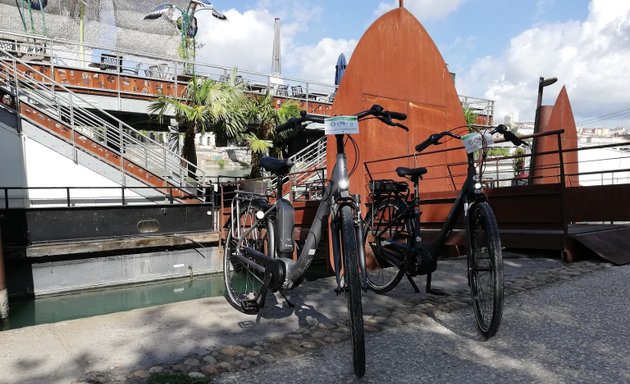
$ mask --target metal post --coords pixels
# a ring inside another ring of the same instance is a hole
[[[18,75],[17,67],[17,63],[15,59],[12,59],[14,81],[15,83],[15,101],[16,109],[18,116],[21,115],[20,95]],[[18,118],[17,121],[17,129],[18,133],[22,133],[22,118]],[[16,46],[17,48],[17,41]]]
[[[69,98],[70,120],[71,131],[72,137],[73,159],[75,163],[78,163],[78,157],[76,145],[76,132],[75,127],[74,112],[74,108],[73,97],[71,93],[68,93]]]
[[[552,77],[547,79],[540,77],[539,80],[537,101],[535,113],[534,129],[533,135],[540,133],[540,118],[543,92],[543,88],[556,82],[557,78]],[[537,142],[541,139],[537,137],[532,141],[530,164],[530,170],[529,175],[532,176],[532,171],[536,172],[536,152]]]
[[[123,136],[123,131],[122,122],[119,122],[118,127],[119,142],[120,162],[121,182],[122,186],[126,186],[126,180],[124,168],[124,157]],[[107,133],[107,129],[106,127],[106,131]]]
[[[67,206],[70,207],[71,205],[71,204],[70,187],[66,187],[67,202]]]
[[[561,196],[562,205],[561,209],[563,230],[564,234],[564,249],[562,253],[564,261],[569,262],[573,262],[573,253],[568,234],[568,221],[566,205],[566,184],[564,168],[564,161],[563,154],[561,133],[557,133],[557,138],[558,152],[560,167],[560,174]]]
[[[6,285],[4,264],[3,245],[1,233],[0,229],[0,320],[8,319],[9,314],[9,310],[8,293]]]

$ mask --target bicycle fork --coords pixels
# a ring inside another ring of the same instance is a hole
[[[336,205],[336,209],[332,210],[333,218],[330,223],[330,227],[332,242],[332,247],[334,264],[337,287],[335,290],[338,294],[346,288],[345,281],[341,272],[343,267],[345,267],[345,263],[342,259],[340,232],[341,234],[341,220],[339,214],[341,206],[350,205],[354,213],[353,222],[355,239],[357,246],[357,253],[361,284],[362,290],[367,291],[367,277],[365,257],[365,251],[363,247],[363,230],[360,206],[360,195],[352,195],[349,197],[340,199]]]

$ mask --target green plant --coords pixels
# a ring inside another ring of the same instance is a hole
[[[218,159],[217,161],[216,159],[216,163],[220,168],[224,168],[227,162],[225,159]]]
[[[181,155],[189,162],[188,173],[189,177],[195,177],[197,165],[197,158],[195,146],[195,134],[211,131],[218,135],[222,135],[229,138],[236,138],[243,134],[246,126],[249,97],[245,95],[243,85],[236,83],[235,78],[236,71],[234,69],[228,82],[218,82],[211,79],[201,79],[193,76],[187,86],[182,98],[161,95],[149,105],[148,112],[152,115],[157,114],[157,118],[161,121],[168,114],[174,114],[179,125],[185,128],[184,138]]]
[[[525,156],[524,158],[525,153],[526,153],[524,149],[519,147],[515,150],[514,155],[515,156],[512,161],[513,171],[514,169],[514,175],[517,176],[523,172],[525,168]]]
[[[463,108],[464,117],[465,121],[468,126],[470,132],[472,129],[472,125],[476,123],[477,121],[477,115],[472,108],[466,107]]]
[[[282,157],[282,151],[283,142],[290,133],[290,132],[279,134],[275,132],[275,126],[285,122],[291,117],[296,117],[300,115],[299,103],[293,100],[287,100],[278,106],[276,106],[275,101],[272,95],[268,93],[261,97],[252,98],[247,106],[248,126],[247,132],[243,137],[251,151],[251,165],[250,178],[258,178],[262,176],[259,164],[260,160],[264,154],[268,152],[273,156],[278,157]]]
[[[493,147],[488,150],[487,155],[487,156],[492,157],[506,157],[510,155],[510,151],[508,148],[504,147]]]

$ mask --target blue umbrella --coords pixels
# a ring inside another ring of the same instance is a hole
[[[343,53],[341,53],[338,58],[337,63],[335,67],[335,85],[339,85],[347,65],[346,60],[346,59]]]

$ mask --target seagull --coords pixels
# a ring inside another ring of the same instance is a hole
[[[211,10],[214,17],[221,20],[226,20],[227,18],[224,14],[214,9],[214,7],[212,3],[208,0],[191,0],[191,4],[195,4],[201,7],[201,8],[196,11],[209,10]]]
[[[151,11],[151,12],[144,16],[144,19],[157,19],[164,16],[170,21],[174,23],[178,22],[178,21],[184,13],[183,11],[173,4],[167,3],[158,6]],[[214,8],[211,2],[207,0],[191,0],[189,4],[188,11],[191,11],[191,15],[198,12],[206,10],[212,11],[212,15],[216,18],[222,20],[227,20],[227,17],[222,13],[214,9]],[[176,15],[176,10],[180,14]]]
[[[143,19],[157,19],[163,16],[165,16],[168,20],[172,22],[176,22],[179,17],[175,17],[175,11],[182,13],[175,5],[171,4],[161,4],[155,8],[149,13],[145,15]]]

